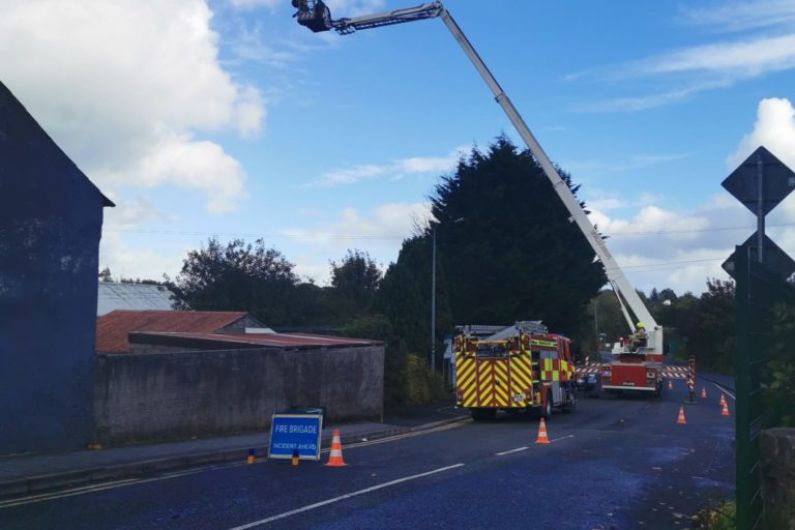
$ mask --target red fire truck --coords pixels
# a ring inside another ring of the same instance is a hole
[[[515,334],[506,337],[481,339],[471,336],[465,331],[454,338],[453,345],[455,360],[457,406],[468,408],[476,421],[495,419],[498,410],[515,412],[538,409],[545,418],[551,417],[553,407],[569,410],[574,409],[576,377],[574,364],[571,353],[571,341],[564,336],[541,331],[530,331],[517,324]]]
[[[615,360],[603,366],[601,374],[601,390],[608,393],[618,393],[626,391],[633,392],[647,392],[659,397],[663,387],[663,372],[662,356],[651,354],[622,352],[615,355]]]

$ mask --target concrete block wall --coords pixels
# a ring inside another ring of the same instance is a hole
[[[329,419],[369,419],[381,417],[383,406],[384,347],[377,346],[289,350],[264,348],[258,349],[130,354],[98,354],[95,373],[94,412],[97,442],[108,445],[154,440],[175,439],[267,430],[272,412],[293,407],[326,406]]]

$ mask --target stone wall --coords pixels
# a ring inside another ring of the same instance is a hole
[[[267,430],[272,412],[293,407],[325,406],[329,419],[371,419],[380,417],[383,409],[384,346],[376,346],[302,349],[258,349],[130,354],[98,354],[95,375],[94,413],[96,425],[96,441],[104,445],[163,439],[175,439]]]
[[[795,428],[774,428],[762,432],[760,439],[760,469],[762,481],[762,493],[764,501],[766,520],[769,528],[779,530],[795,530]]]

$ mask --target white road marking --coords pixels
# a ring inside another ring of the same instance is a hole
[[[24,497],[0,501],[0,510],[21,505],[53,500],[128,486],[170,479],[202,472],[244,466],[246,462],[234,462],[226,464],[219,464],[176,471],[148,478],[131,478],[108,482],[102,482],[49,493],[36,494]],[[342,449],[348,449],[395,441],[426,434],[447,430],[461,426],[465,423],[472,421],[468,417],[461,421],[439,426],[431,429],[417,431],[371,441],[347,444]],[[257,465],[266,462],[267,458],[257,459]],[[324,448],[320,453],[328,453],[330,448]]]
[[[130,485],[170,479],[179,477],[222,468],[234,467],[245,465],[245,463],[235,463],[222,466],[207,466],[174,472],[150,478],[137,479],[133,478],[84,486],[58,492],[38,494],[26,497],[0,501],[0,510],[16,506],[52,500],[107,490]]]
[[[735,396],[732,392],[725,388],[721,385],[713,382],[712,384],[721,391],[726,394],[734,400],[736,400]]]
[[[427,434],[448,430],[460,427],[464,424],[473,422],[470,418],[463,418],[462,420],[430,429],[401,434],[390,437],[363,442],[349,444],[343,445],[343,450],[347,448],[354,448],[390,442]],[[320,452],[326,453],[330,449],[326,448]]]
[[[566,439],[573,438],[576,436],[572,434],[573,435],[569,435],[558,438],[552,439],[551,438],[550,443],[552,443]]]
[[[513,453],[519,452],[528,449],[528,446],[524,446],[518,448],[505,451],[495,453],[496,456],[502,456]]]
[[[229,530],[245,530],[266,524],[301,513],[319,508],[327,505],[358,496],[406,482],[465,466],[462,462],[457,464],[436,469],[426,472],[397,479],[360,490],[322,501],[256,521],[250,523],[235,527]]]

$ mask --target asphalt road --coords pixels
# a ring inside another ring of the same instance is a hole
[[[433,432],[344,448],[347,468],[329,468],[306,461],[297,467],[275,462],[196,470],[128,482],[89,492],[66,492],[41,499],[0,503],[1,529],[146,529],[153,528],[242,530],[246,528],[425,528],[648,529],[689,528],[689,516],[711,500],[732,496],[734,480],[733,450],[733,399],[728,399],[732,417],[721,417],[717,390],[709,384],[707,399],[685,407],[688,425],[675,425],[679,407],[685,397],[685,383],[678,381],[658,399],[582,399],[574,413],[559,413],[547,424],[552,444],[536,446],[537,420],[524,416],[504,416],[493,423],[465,423],[443,427]]]

